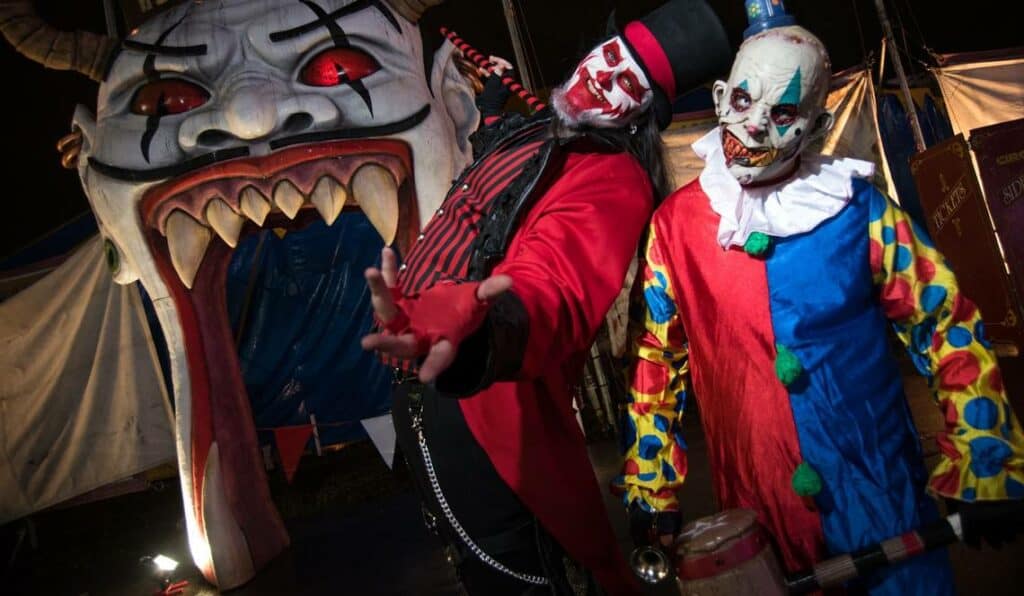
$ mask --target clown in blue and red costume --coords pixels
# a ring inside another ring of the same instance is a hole
[[[613,483],[631,509],[664,519],[681,509],[675,493],[687,475],[686,446],[679,429],[687,397],[698,401],[719,506],[752,508],[775,539],[789,571],[807,568],[830,555],[856,551],[937,519],[936,495],[961,508],[967,533],[995,542],[1015,530],[1006,521],[1019,513],[1024,490],[1024,435],[1010,408],[977,308],[959,292],[955,277],[924,231],[870,183],[873,164],[856,160],[827,158],[804,149],[832,124],[824,107],[830,69],[824,46],[806,30],[789,24],[751,27],[727,81],[713,87],[720,126],[692,146],[706,164],[699,178],[676,192],[655,212],[647,239],[643,276],[643,304],[624,437],[626,457],[622,476]],[[886,335],[894,327],[920,372],[927,377],[946,420],[938,439],[941,460],[929,475]],[[875,594],[952,594],[953,580],[946,554],[934,551],[866,578],[856,588]],[[991,511],[1008,513],[1002,524],[980,521]]]

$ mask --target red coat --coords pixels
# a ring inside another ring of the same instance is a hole
[[[495,383],[481,392],[459,402],[471,432],[489,456],[499,474],[569,554],[593,572],[602,586],[612,594],[638,593],[639,586],[620,553],[572,405],[573,387],[582,377],[582,364],[607,311],[620,290],[628,267],[653,208],[651,185],[643,168],[626,153],[569,153],[549,187],[525,215],[503,260],[492,273],[509,275],[513,280],[512,290],[526,310],[529,331],[523,362],[515,381]]]

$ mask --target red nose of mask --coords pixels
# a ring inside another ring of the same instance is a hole
[[[612,88],[612,73],[605,71],[598,71],[596,78],[597,83],[606,91],[610,91]]]

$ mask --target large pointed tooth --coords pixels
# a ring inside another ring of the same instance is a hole
[[[305,199],[301,191],[288,181],[283,179],[275,188],[273,194],[274,202],[289,219],[293,219],[303,205]]]
[[[375,164],[369,164],[361,167],[352,178],[351,185],[352,196],[360,206],[387,244],[391,244],[397,232],[398,216],[398,191],[396,181],[388,170]]]
[[[211,230],[180,210],[175,210],[167,219],[165,229],[168,247],[172,264],[182,282],[187,288],[191,289],[194,279],[212,236]]]
[[[263,194],[253,187],[249,186],[244,189],[240,196],[240,205],[242,213],[259,226],[261,226],[272,208],[269,202]]]
[[[206,218],[208,222],[213,229],[221,238],[224,242],[233,248],[236,247],[240,232],[244,223],[244,219],[233,211],[226,203],[219,199],[213,199],[208,205],[206,209]]]
[[[311,196],[311,201],[328,226],[332,225],[342,210],[347,199],[347,192],[345,188],[331,177],[325,176],[320,179],[315,187]]]

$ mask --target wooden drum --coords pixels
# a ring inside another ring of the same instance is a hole
[[[768,533],[757,521],[756,513],[748,509],[733,509],[693,521],[684,527],[676,544],[677,581],[680,594],[686,596],[783,596],[787,594],[785,579],[771,544]]]

